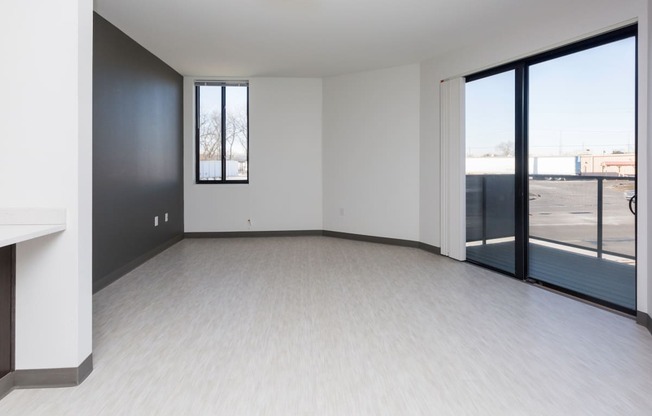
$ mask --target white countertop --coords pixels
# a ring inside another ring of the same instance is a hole
[[[0,208],[0,247],[14,244],[65,230],[66,226],[66,214],[65,209],[35,208]]]
[[[51,225],[0,225],[0,247],[11,245],[31,239],[62,231],[66,228],[65,224]]]

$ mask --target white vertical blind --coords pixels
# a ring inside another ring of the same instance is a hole
[[[442,81],[440,85],[441,163],[440,179],[441,183],[441,254],[462,261],[466,260],[466,251],[465,247],[466,235],[465,166],[464,114],[465,106],[464,102],[465,86],[465,78],[455,78],[450,80]]]

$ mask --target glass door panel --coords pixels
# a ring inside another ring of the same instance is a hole
[[[468,260],[509,273],[515,274],[515,114],[515,71],[512,70],[466,83],[466,234],[466,256]]]
[[[625,309],[635,310],[635,218],[627,206],[635,188],[635,111],[635,38],[628,38],[529,66],[528,158],[529,198],[528,276],[545,283]]]

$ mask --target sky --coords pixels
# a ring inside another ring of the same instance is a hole
[[[582,153],[601,154],[615,151],[634,152],[635,142],[635,38],[626,39],[534,65],[529,68],[530,83],[529,88],[529,134],[530,156],[547,156],[576,155]],[[466,136],[467,156],[480,156],[499,152],[496,147],[501,143],[515,140],[515,125],[514,70],[471,82],[466,84]]]
[[[202,86],[200,97],[200,105],[203,112],[211,113],[213,111],[219,111],[221,104],[221,87],[217,86]],[[227,87],[227,112],[229,109],[246,112],[247,94],[247,87]]]

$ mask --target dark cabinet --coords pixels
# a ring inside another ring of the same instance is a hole
[[[13,371],[14,325],[14,309],[15,287],[15,245],[0,247],[0,378]]]

